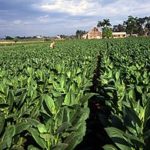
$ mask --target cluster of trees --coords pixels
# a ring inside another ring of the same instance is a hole
[[[105,36],[104,34],[105,37],[110,36],[112,31],[115,32],[125,32],[126,30],[127,34],[131,35],[136,34],[140,36],[146,36],[150,35],[150,17],[145,17],[141,18],[130,16],[129,15],[127,20],[123,22],[123,24],[114,25],[112,28],[112,26],[109,19],[103,19],[103,21],[98,21],[97,27],[101,27],[104,32]]]
[[[13,37],[9,36],[6,36],[5,39],[7,40],[20,39],[29,39],[36,38],[36,36],[31,37],[27,37],[23,36],[22,37],[20,36]]]
[[[24,37],[26,36],[18,36],[14,37],[10,36],[6,36],[5,39],[6,40],[14,40],[12,41],[16,42],[20,40],[28,40],[38,38],[35,36],[31,37],[33,36]]]
[[[101,27],[103,32],[102,33],[103,38],[108,38],[112,37],[112,31],[111,24],[109,19],[103,19],[103,21],[98,21],[97,27]]]
[[[145,17],[141,18],[130,16],[129,16],[127,20],[122,23],[124,24],[121,24],[113,26],[113,31],[126,31],[128,34],[133,35],[131,34],[136,34],[140,36],[144,36],[142,35],[146,36],[150,34],[150,17]]]
[[[137,34],[139,36],[149,36],[150,34],[150,15],[149,17],[137,18],[139,17],[128,16],[128,19],[121,24],[114,25],[112,26],[109,19],[103,19],[102,21],[98,21],[97,26],[101,28],[103,32],[103,37],[104,37],[108,38],[112,36],[112,32],[126,32],[131,36],[135,34]],[[78,30],[76,31],[76,36],[77,38],[81,38],[82,35],[88,32],[80,30]]]
[[[76,33],[76,38],[81,39],[82,35],[86,34],[88,32],[81,30],[77,30]]]
[[[28,37],[24,36],[18,36],[14,37],[10,36],[6,36],[5,39],[6,40],[10,40],[16,42],[20,41],[21,40],[28,40],[26,41],[30,40],[33,40],[38,39],[37,36],[26,36]],[[75,39],[76,37],[76,35],[59,35],[60,38],[65,39]],[[46,41],[50,41],[55,39],[59,37],[54,36],[54,37],[43,36],[41,39],[41,40]]]

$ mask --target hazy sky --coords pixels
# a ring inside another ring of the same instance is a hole
[[[131,15],[139,17],[150,16],[150,0],[0,0],[0,37],[8,35],[13,36],[18,36],[16,35],[22,36],[43,35],[47,35],[51,36],[59,34],[75,34],[77,29],[88,30],[97,25],[97,21],[105,18],[109,18],[112,24],[116,24],[121,23],[126,20],[129,15]]]

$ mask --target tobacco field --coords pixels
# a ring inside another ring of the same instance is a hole
[[[58,41],[54,49],[49,49],[49,43],[29,44],[19,44],[4,46],[0,46],[0,150],[102,150],[149,150],[150,144],[150,38],[127,38],[125,39],[113,39],[91,40],[74,40]]]

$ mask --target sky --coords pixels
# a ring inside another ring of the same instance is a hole
[[[0,37],[11,36],[32,36],[37,35],[50,36],[54,36],[62,34],[69,35],[75,34],[76,30],[80,29],[81,30],[85,30],[87,31],[96,26],[98,21],[105,19],[110,19],[111,24],[113,25],[121,23],[128,18],[129,15],[140,17],[150,16],[150,0],[0,0]]]

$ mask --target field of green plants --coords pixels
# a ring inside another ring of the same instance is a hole
[[[9,46],[0,46],[0,150],[99,150],[103,149],[108,150],[148,150],[150,145],[150,54],[150,38],[128,38],[126,39],[82,40],[76,40],[60,41],[56,43],[56,48],[52,49],[49,48],[49,43],[29,44],[21,44]]]

